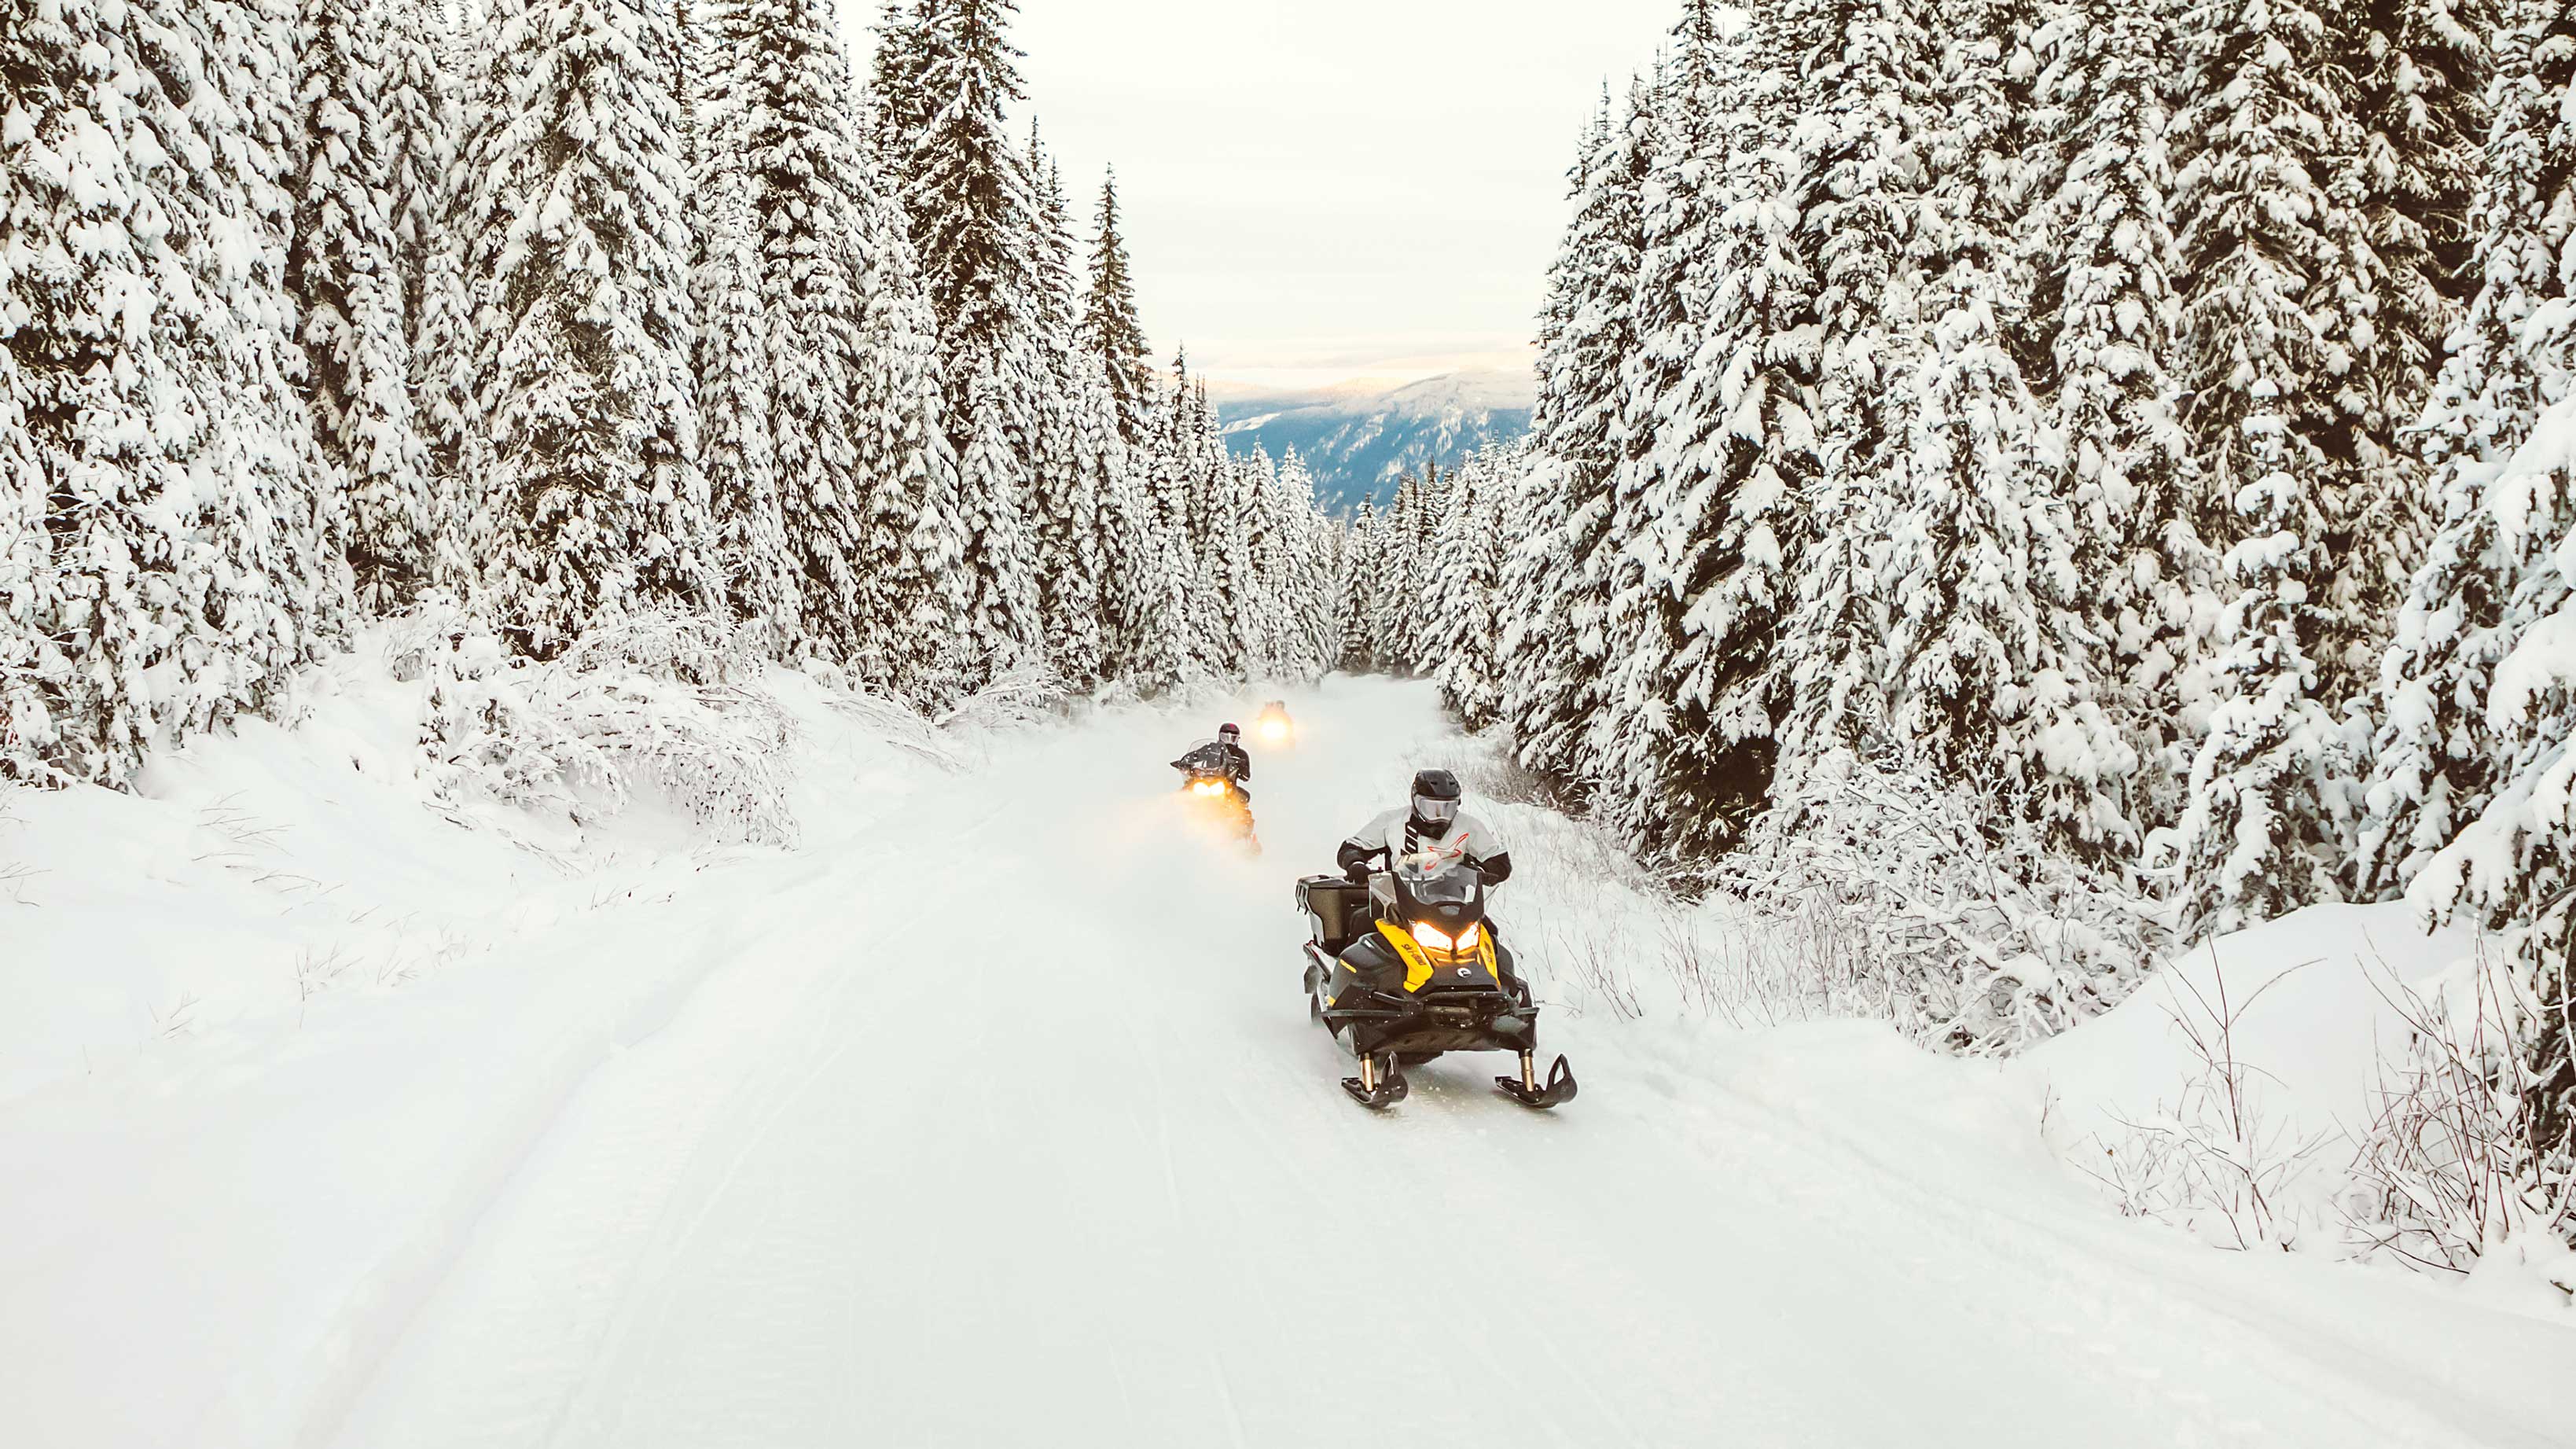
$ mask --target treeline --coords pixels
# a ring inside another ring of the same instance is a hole
[[[1112,182],[1081,240],[1056,163],[1006,112],[1022,96],[1008,0],[923,0],[889,9],[865,86],[825,0],[250,0],[29,0],[0,22],[0,780],[119,782],[152,744],[271,705],[298,667],[432,594],[488,620],[523,660],[553,659],[594,626],[661,611],[723,619],[778,660],[933,706],[1003,675],[1042,669],[1075,690],[1115,682],[1141,689],[1323,668],[1338,546],[1298,466],[1228,457],[1202,391],[1149,365]]]
[[[1751,891],[1818,888],[1817,841],[1830,838],[1851,891],[1921,870],[1912,820],[1974,821],[1972,854],[2053,902],[2134,895],[2149,923],[2191,939],[2325,900],[2413,893],[2425,910],[2522,931],[2526,1079],[2565,1124],[2576,1095],[2566,1040],[2571,756],[2576,330],[2576,28],[2556,7],[2513,0],[1946,0],[1929,6],[1790,0],[1741,13],[1690,0],[1660,65],[1602,106],[1573,173],[1574,216],[1550,280],[1535,438],[1509,484],[1484,493],[1481,531],[1510,545],[1494,594],[1500,700],[1472,673],[1451,686],[1459,710],[1508,723],[1524,762],[1579,791],[1637,846]],[[2045,958],[2101,954],[2021,921],[2012,942],[1961,967],[2001,995],[2028,994]]]

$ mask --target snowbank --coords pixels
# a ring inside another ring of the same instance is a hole
[[[0,1415],[11,1443],[275,1445],[331,1414],[392,1340],[496,1193],[592,1070],[659,1028],[700,979],[760,933],[726,905],[747,879],[790,889],[808,867],[779,850],[705,847],[703,821],[648,791],[573,819],[470,806],[442,796],[417,747],[422,686],[391,677],[381,639],[306,676],[306,715],[291,729],[256,721],[154,758],[129,795],[89,787],[0,797],[0,1234],[10,1289],[0,1307]],[[838,843],[864,831],[970,747],[781,670],[760,681],[791,741],[773,765],[808,837]]]
[[[2216,940],[2163,964],[2136,993],[2111,1011],[2031,1050],[2015,1069],[2056,1098],[2052,1116],[2077,1133],[2109,1132],[2174,1100],[2180,1086],[2204,1070],[2191,1036],[2214,1039],[2220,1020],[2233,1020],[2232,1047],[2236,1059],[2253,1067],[2247,1092],[2259,1112],[2294,1136],[2354,1129],[2369,1117],[2369,1095],[2386,1054],[2405,1041],[2405,1023],[2387,995],[2394,987],[2417,988],[2475,953],[2479,937],[2457,927],[2428,934],[2404,904],[2318,906]]]
[[[2494,1091],[2489,1044],[2504,1040],[2492,1017],[2495,943],[2466,928],[2425,933],[2408,905],[2320,906],[2222,938],[2165,966],[2122,1006],[2039,1047],[2012,1067],[2010,1081],[2039,1102],[2050,1144],[2124,1212],[2182,1226],[2214,1246],[2295,1248],[2461,1274],[2475,1300],[2576,1327],[2576,1260],[2558,1236],[2563,1190],[2528,1177],[2515,1096]]]

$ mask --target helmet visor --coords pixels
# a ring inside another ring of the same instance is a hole
[[[1454,823],[1459,811],[1459,802],[1455,800],[1436,799],[1417,794],[1413,798],[1412,805],[1415,818],[1422,823],[1444,829]]]

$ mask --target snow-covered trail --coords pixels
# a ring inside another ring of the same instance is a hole
[[[1298,750],[1261,757],[1255,793],[1267,854],[1247,860],[1192,834],[1167,808],[1174,738],[1144,737],[1136,714],[1045,737],[974,777],[922,792],[898,817],[744,879],[732,902],[736,951],[659,1030],[619,1052],[576,1093],[353,1400],[308,1426],[310,1439],[362,1449],[552,1446],[1611,1444],[2548,1444],[2552,1434],[2409,1379],[2373,1353],[2286,1328],[2247,1303],[2161,1278],[2153,1264],[1909,1173],[1740,1091],[1585,1056],[1586,1031],[1555,1032],[1584,1070],[1584,1097],[1557,1116],[1532,1115],[1490,1093],[1497,1057],[1421,1068],[1408,1103],[1371,1117],[1333,1085],[1347,1063],[1305,1018],[1291,882],[1398,789],[1400,751],[1440,732],[1427,690],[1339,680],[1292,703],[1306,729]]]

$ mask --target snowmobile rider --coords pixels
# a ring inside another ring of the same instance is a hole
[[[1201,756],[1215,755],[1217,759],[1213,763],[1240,788],[1248,784],[1252,774],[1251,756],[1240,743],[1241,732],[1238,725],[1230,722],[1221,725],[1216,742],[1192,751],[1173,763],[1175,768],[1186,770]]]
[[[1390,810],[1370,822],[1341,845],[1337,859],[1347,878],[1355,884],[1366,884],[1373,869],[1389,869],[1395,860],[1427,850],[1458,854],[1481,871],[1488,888],[1508,881],[1513,869],[1506,844],[1492,828],[1461,811],[1462,790],[1455,774],[1445,769],[1428,769],[1418,772],[1413,781],[1409,809]]]

